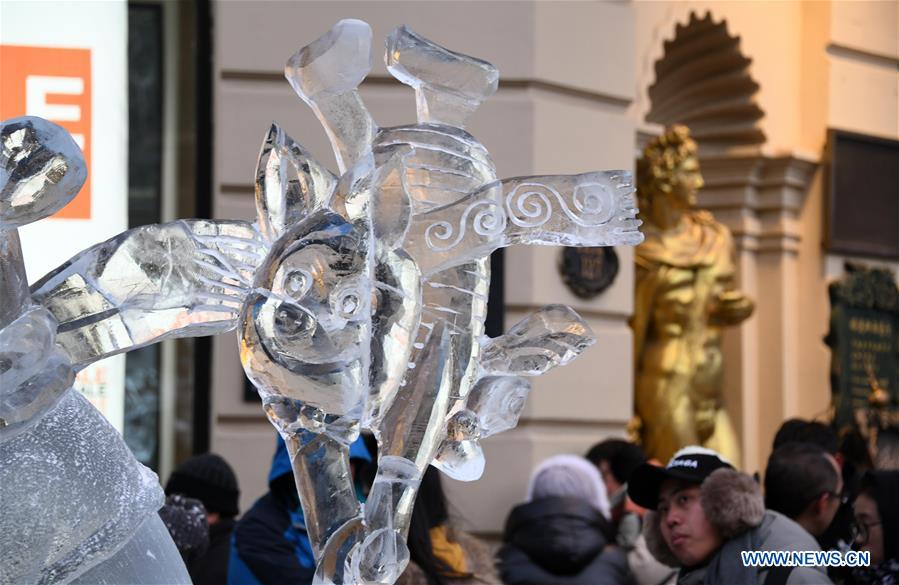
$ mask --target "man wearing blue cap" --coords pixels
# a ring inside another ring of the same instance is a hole
[[[273,583],[288,585],[307,585],[313,582],[316,565],[310,542],[306,531],[305,522],[295,484],[289,455],[285,443],[279,436],[268,479],[270,491],[259,499],[237,524],[232,541],[228,573],[228,585],[259,585]],[[350,456],[354,477],[358,477],[357,467],[371,462],[372,458],[361,436],[350,447]],[[362,490],[357,487],[357,491],[361,496]]]

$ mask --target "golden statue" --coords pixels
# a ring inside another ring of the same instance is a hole
[[[636,412],[641,421],[642,443],[648,454],[664,462],[677,450],[685,445],[696,444],[715,449],[739,466],[739,444],[731,423],[722,405],[722,370],[721,327],[738,324],[750,316],[754,307],[752,300],[734,288],[734,250],[729,229],[715,221],[710,212],[694,209],[698,190],[704,185],[697,157],[697,145],[690,137],[688,127],[676,125],[669,128],[646,147],[638,164],[638,197],[645,241],[636,250],[636,294],[634,328],[636,379]]]

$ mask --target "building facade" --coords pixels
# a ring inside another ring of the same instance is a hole
[[[473,117],[467,129],[491,151],[500,177],[619,168],[632,169],[640,144],[658,131],[650,89],[657,81],[657,63],[680,58],[690,70],[702,72],[705,53],[672,55],[677,37],[699,19],[725,25],[740,71],[753,79],[758,89],[739,96],[740,104],[754,104],[763,116],[728,120],[764,141],[737,141],[717,149],[700,145],[707,186],[699,201],[733,231],[738,251],[738,286],[757,299],[757,314],[725,339],[726,404],[742,441],[744,469],[762,470],[774,432],[784,418],[826,416],[830,398],[828,351],[822,341],[828,327],[827,281],[841,275],[843,258],[823,249],[825,144],[830,127],[899,140],[899,4],[895,2],[535,2],[212,2],[213,214],[216,218],[253,218],[253,168],[264,135],[273,120],[333,169],[328,140],[311,111],[297,98],[282,75],[287,57],[346,17],[368,21],[374,30],[374,68],[360,91],[379,126],[392,126],[415,120],[413,91],[388,76],[378,48],[392,28],[402,23],[446,47],[490,61],[501,70],[499,90]],[[560,251],[546,246],[507,249],[504,260],[505,326],[548,302],[570,304],[591,324],[599,340],[582,358],[537,380],[518,428],[484,441],[488,467],[479,483],[446,482],[455,509],[481,534],[499,534],[508,510],[524,496],[529,471],[543,458],[559,452],[580,453],[605,436],[624,436],[633,411],[633,350],[628,321],[633,311],[633,251],[617,248],[621,268],[613,285],[594,301],[582,301],[565,287],[557,269]],[[248,399],[234,335],[212,340],[210,394],[210,447],[233,463],[239,473],[244,510],[263,492],[275,436],[257,401]],[[701,104],[723,100],[708,88],[692,98]]]

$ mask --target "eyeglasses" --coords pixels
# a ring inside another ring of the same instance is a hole
[[[870,528],[881,525],[883,522],[865,523],[855,518],[850,525],[850,533],[854,541],[860,545],[864,545],[868,543],[869,534]]]
[[[845,491],[837,493],[839,492],[827,491],[823,493],[827,494],[830,498],[838,499],[841,505],[847,504],[850,498],[849,493]]]

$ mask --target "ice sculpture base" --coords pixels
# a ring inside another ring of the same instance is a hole
[[[190,585],[192,582],[183,561],[162,520],[155,513],[145,521],[126,545],[110,558],[91,569],[70,583],[81,585],[119,585],[123,583],[143,584],[154,583],[163,583],[169,585]]]
[[[54,408],[27,430],[2,443],[0,450],[0,551],[3,569],[0,573],[0,585],[24,583],[56,583],[63,582],[108,559],[133,536],[148,517],[155,515],[165,500],[157,476],[137,461],[118,433],[82,395],[69,388]]]

